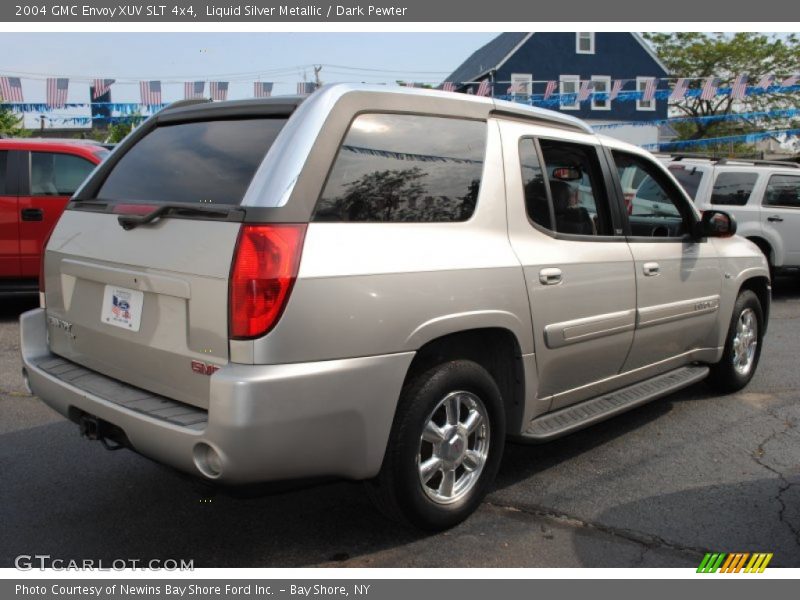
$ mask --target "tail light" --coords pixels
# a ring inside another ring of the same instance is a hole
[[[240,232],[234,256],[229,285],[229,326],[231,339],[250,339],[265,335],[276,325],[284,309],[297,275],[306,228],[306,224],[281,224],[277,225],[244,225]]]

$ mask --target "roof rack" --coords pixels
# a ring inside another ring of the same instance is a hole
[[[688,153],[671,154],[673,162],[678,162],[684,159],[704,159],[712,161],[715,165],[724,165],[731,162],[738,163],[751,163],[755,165],[764,165],[785,167],[800,168],[800,163],[791,161],[754,159],[744,158],[737,158],[717,157],[712,155],[708,155]]]

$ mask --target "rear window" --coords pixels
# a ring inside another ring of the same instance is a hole
[[[800,208],[800,177],[784,175],[774,175],[770,178],[763,203],[766,206],[775,206],[795,208]]]
[[[97,193],[97,199],[111,203],[135,201],[158,203],[200,203],[239,204],[257,168],[287,119],[261,119],[217,120],[193,122],[157,127],[125,153],[109,174]]]
[[[695,167],[689,167],[682,165],[669,165],[669,170],[692,199],[696,199],[697,192],[704,173]]]
[[[710,204],[743,206],[748,202],[758,177],[756,173],[736,172],[722,172],[717,176],[712,193]]]
[[[464,221],[470,218],[475,210],[483,167],[487,127],[486,122],[416,115],[364,114],[354,120],[340,148],[332,170],[315,210],[314,221],[355,222],[443,222]]]

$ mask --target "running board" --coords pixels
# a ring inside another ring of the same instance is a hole
[[[680,368],[641,382],[538,417],[532,420],[522,435],[523,439],[534,441],[547,441],[601,421],[638,406],[665,396],[704,379],[709,373],[708,366],[691,365]]]

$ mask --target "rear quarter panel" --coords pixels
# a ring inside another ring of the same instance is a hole
[[[415,350],[436,337],[467,329],[497,327],[508,329],[516,336],[523,354],[533,352],[529,308],[522,270],[508,242],[505,209],[505,192],[498,125],[490,120],[482,184],[475,213],[469,221],[458,223],[311,223],[308,229],[299,274],[286,310],[276,328],[265,337],[253,342],[231,342],[231,361],[262,364],[324,360],[385,354]]]

